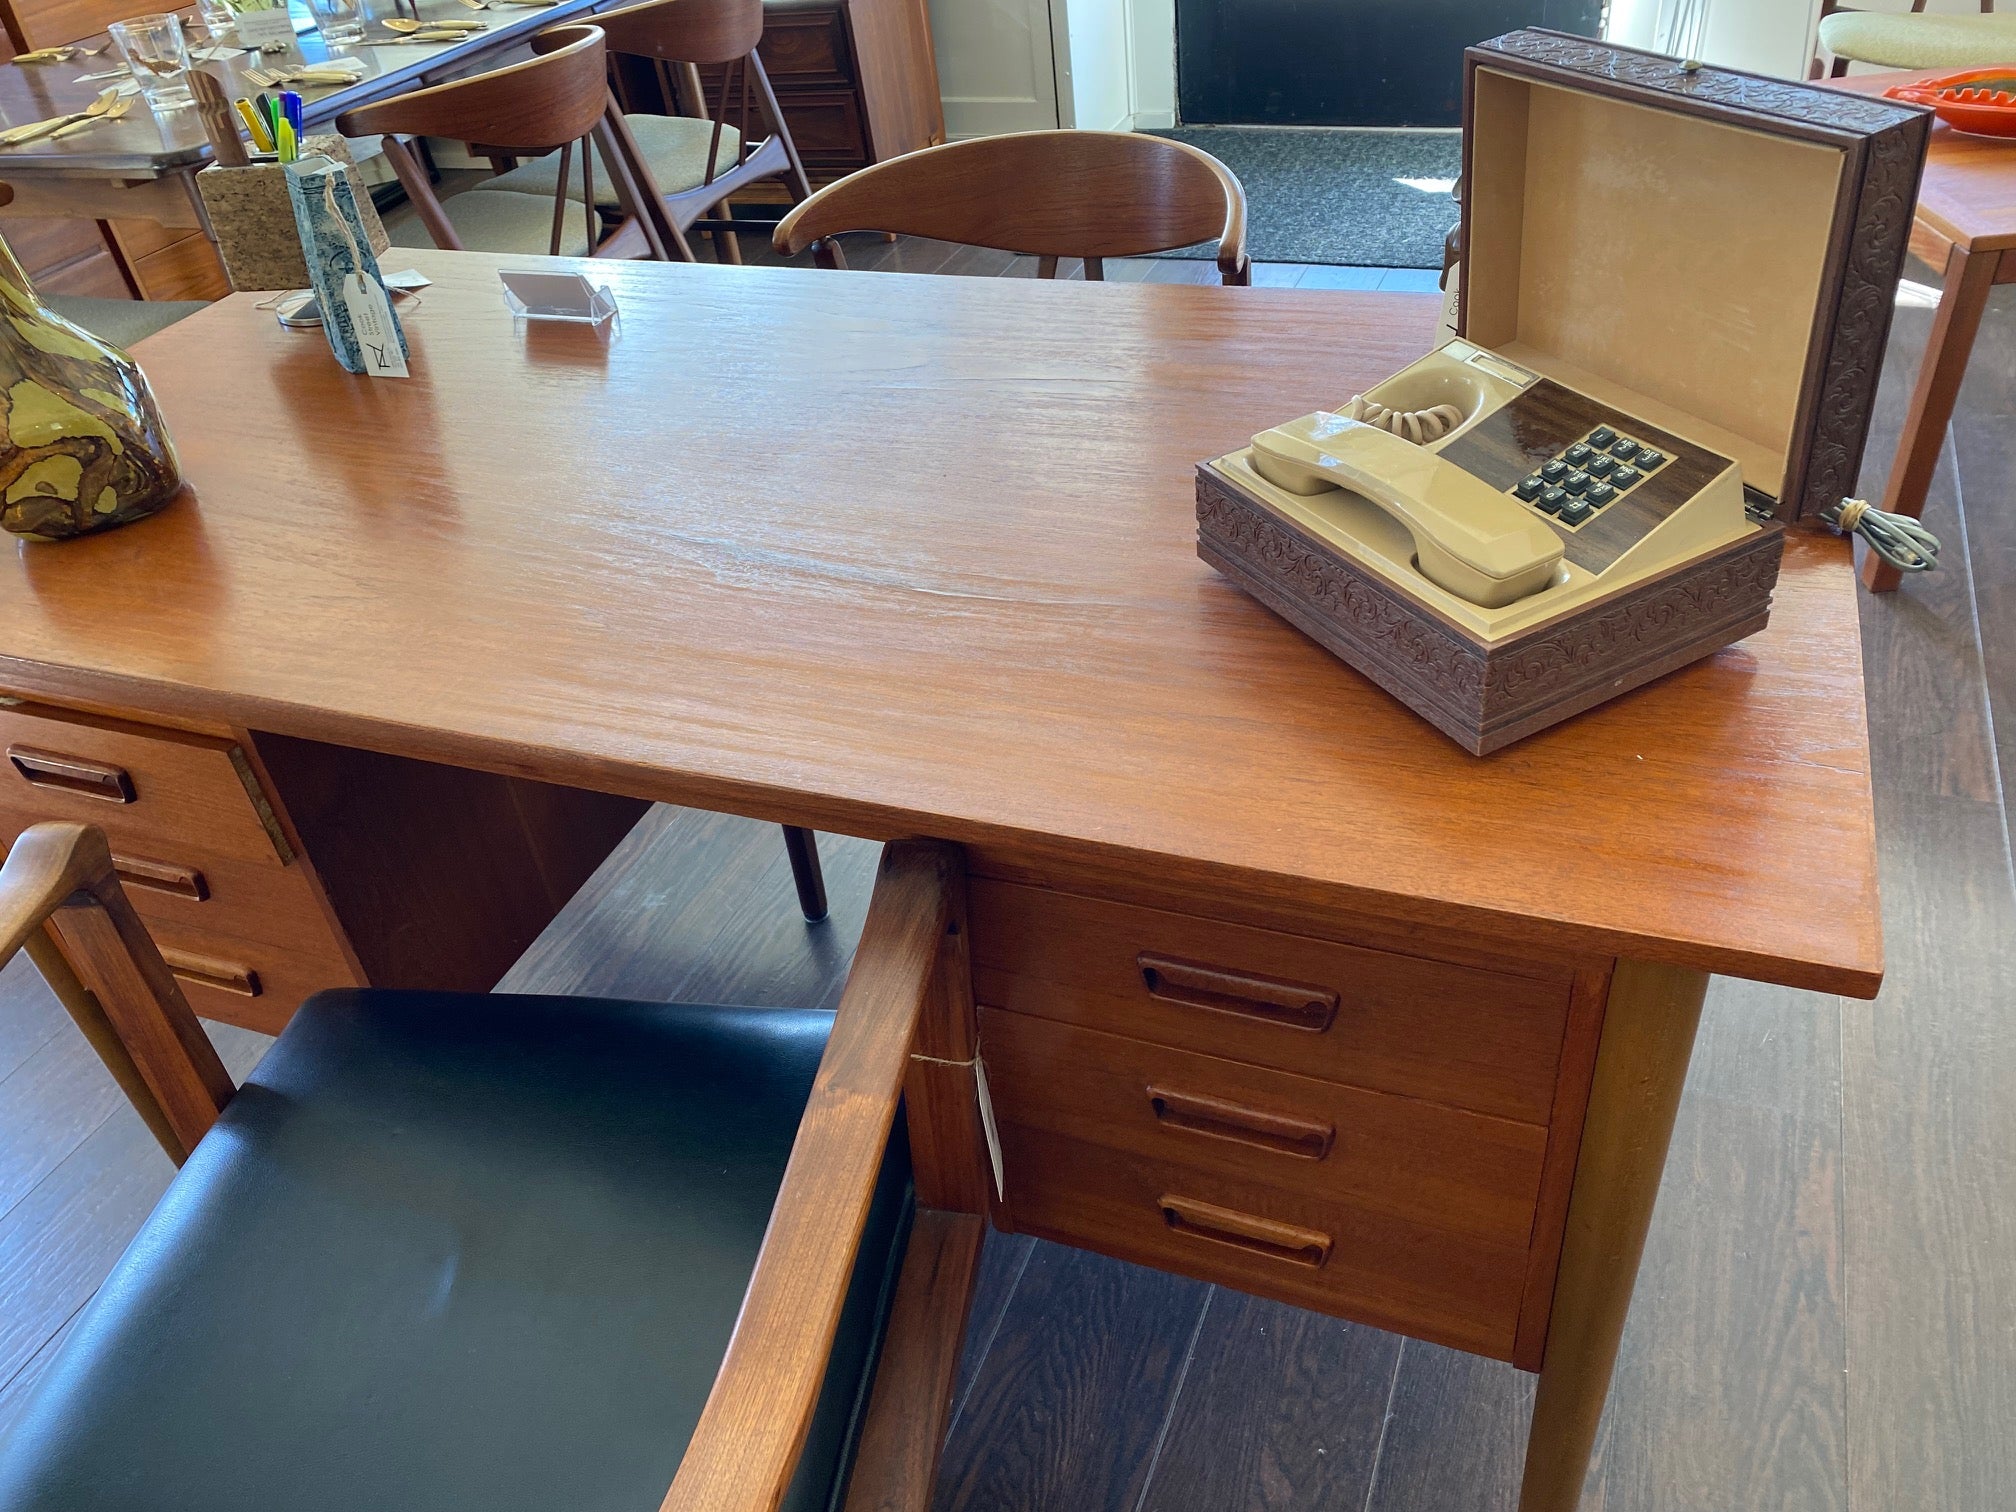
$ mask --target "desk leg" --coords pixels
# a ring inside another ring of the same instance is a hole
[[[1978,329],[2003,254],[1997,251],[1970,254],[1956,244],[1949,252],[1943,290],[1881,507],[1916,518],[1920,517]],[[1865,556],[1861,575],[1865,585],[1873,592],[1893,591],[1903,575],[1871,552]]]
[[[1519,1512],[1572,1512],[1578,1507],[1665,1161],[1707,984],[1705,973],[1620,959],[1613,975],[1575,1175],[1542,1370],[1528,1440]]]

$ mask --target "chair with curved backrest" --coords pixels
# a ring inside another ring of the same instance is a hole
[[[1041,276],[1054,277],[1059,257],[1083,258],[1087,279],[1103,278],[1102,259],[1164,251],[1216,239],[1221,280],[1229,286],[1250,283],[1250,264],[1244,247],[1245,199],[1237,178],[1216,158],[1184,143],[1134,133],[1057,130],[972,139],[929,148],[866,168],[815,193],[783,218],[772,237],[777,251],[792,256],[810,246],[822,267],[845,267],[835,239],[841,232],[869,230],[939,239],[1039,257]]]
[[[794,204],[812,192],[794,143],[757,51],[764,27],[762,0],[650,0],[595,16],[611,53],[650,59],[677,71],[678,91],[689,115],[625,114],[610,101],[610,127],[643,198],[655,207],[663,243],[685,258],[693,256],[685,233],[696,228],[712,232],[722,261],[740,262],[729,221],[709,215],[736,191],[764,178],[782,178]],[[557,181],[557,160],[549,157],[502,174],[493,186],[549,194]],[[715,111],[707,116],[699,68],[721,68]]]
[[[878,1466],[937,1451],[909,1426],[916,1380],[951,1386],[952,1322],[882,1340],[895,1308],[912,1318],[950,1251],[977,1255],[980,1216],[916,1209],[899,1101],[917,1030],[958,926],[964,872],[955,847],[898,841],[887,848],[838,1012],[428,992],[336,990],[308,1000],[241,1089],[227,1075],[121,887],[102,830],[52,822],[25,831],[0,869],[0,966],[24,945],[181,1172],[83,1313],[0,1446],[0,1506],[11,1512],[125,1512],[138,1507],[291,1512],[555,1512],[559,1507],[818,1512],[837,1504],[866,1408]],[[868,1399],[878,1367],[893,1384]]]
[[[590,141],[605,144],[604,163],[615,163],[615,190],[623,210],[642,225],[649,253],[662,259],[666,254],[616,151],[608,150],[606,47],[603,31],[592,25],[566,25],[540,33],[532,41],[535,57],[480,75],[422,89],[345,112],[334,123],[345,137],[382,136],[382,146],[434,244],[442,249],[589,255],[602,240],[594,186],[596,155]],[[425,173],[399,137],[445,137],[469,143],[479,155],[495,157],[558,153],[558,183],[543,195],[508,191],[492,181],[442,203],[435,195]],[[586,194],[573,200],[563,189],[577,146]]]
[[[1996,65],[2016,59],[2016,16],[1994,16],[1994,0],[1980,0],[1980,15],[1924,14],[1925,0],[1911,0],[1910,13],[1869,11],[1824,0],[1818,30],[1818,50],[1832,59],[1825,72],[1834,77],[1844,76],[1851,61],[1895,69],[1958,69]],[[1822,58],[1816,55],[1811,70],[1812,77],[1822,77]]]

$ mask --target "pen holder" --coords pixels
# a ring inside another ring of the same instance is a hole
[[[283,166],[273,161],[242,167],[208,166],[195,176],[226,272],[234,291],[276,291],[308,288],[311,282]],[[305,138],[303,154],[328,157],[342,164],[369,246],[374,254],[383,254],[391,244],[374,206],[357,175],[345,139],[332,133]]]
[[[391,304],[377,260],[368,238],[349,171],[332,157],[318,155],[285,165],[284,172],[308,275],[323,317],[323,329],[339,363],[351,373],[405,373],[406,337]]]

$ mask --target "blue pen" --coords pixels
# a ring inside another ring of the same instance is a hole
[[[283,91],[280,97],[282,109],[293,130],[297,144],[303,135],[303,100],[299,93],[292,91]]]

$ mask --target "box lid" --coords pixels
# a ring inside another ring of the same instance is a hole
[[[1908,238],[1931,117],[1915,106],[1698,64],[1550,31],[1529,28],[1466,51],[1461,331],[1472,341],[1738,459],[1754,505],[1784,521],[1811,519],[1854,490]]]

